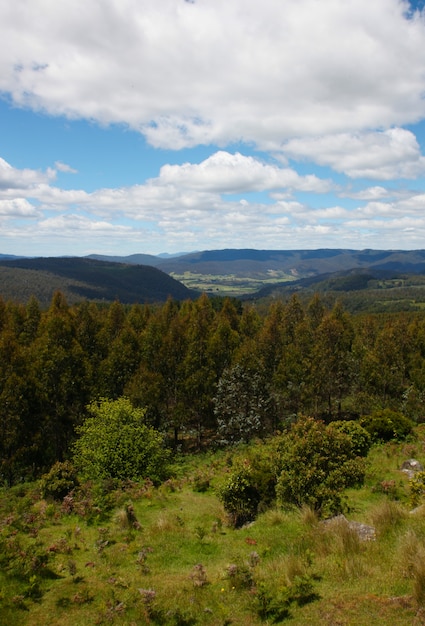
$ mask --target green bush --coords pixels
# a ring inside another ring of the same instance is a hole
[[[366,457],[371,446],[372,441],[369,433],[359,422],[352,420],[346,421],[341,420],[330,423],[330,426],[340,432],[346,434],[351,440],[352,451],[355,456]]]
[[[79,437],[74,446],[74,463],[83,476],[88,479],[101,479],[140,480],[149,478],[155,483],[161,482],[169,474],[169,451],[164,448],[162,435],[144,423],[145,410],[134,408],[128,399],[122,398],[114,401],[108,400],[93,403],[88,407],[90,415],[77,430]]]
[[[252,468],[248,463],[244,463],[242,466],[235,469],[218,491],[218,496],[223,504],[225,510],[229,517],[229,521],[232,526],[236,528],[240,527],[244,524],[251,521],[256,517],[261,496],[255,484]]]
[[[43,475],[40,481],[40,488],[43,499],[50,497],[56,500],[61,500],[75,488],[78,484],[77,472],[75,466],[69,461],[63,462],[56,462],[47,474]]]
[[[341,494],[345,488],[362,484],[365,473],[364,461],[354,454],[350,437],[334,428],[312,418],[302,417],[299,421],[292,425],[291,430],[281,437],[280,445],[280,474],[277,482],[276,493],[281,504],[308,505],[321,514],[334,514],[342,510]]]
[[[375,411],[367,416],[363,416],[360,421],[361,425],[369,432],[373,442],[387,442],[393,440],[401,441],[405,439],[408,435],[412,433],[413,427],[413,423],[405,416],[402,413],[386,409]]]

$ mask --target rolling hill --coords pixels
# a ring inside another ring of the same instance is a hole
[[[55,290],[63,291],[69,302],[74,303],[85,299],[109,302],[119,299],[123,304],[163,302],[169,297],[179,300],[190,298],[193,294],[187,287],[159,269],[151,266],[128,264],[84,258],[18,258],[11,260],[0,259],[0,296],[5,300],[9,299],[25,303],[32,294],[44,305],[48,305]]]
[[[422,276],[425,272],[425,251],[321,249],[315,250],[278,250],[227,249],[196,252],[173,257],[138,254],[123,256],[91,255],[87,257],[27,258],[0,255],[0,294],[5,300],[26,301],[33,294],[46,306],[55,290],[62,290],[70,303],[85,299],[109,302],[118,299],[124,303],[162,302],[169,296],[179,300],[195,297],[202,291],[216,295],[245,296],[255,299],[287,297],[295,291],[306,295],[316,292],[329,293],[357,293],[359,299],[361,293],[368,292],[369,301],[374,290],[380,293],[392,291],[392,299],[397,295],[395,289],[404,286],[399,299],[424,302],[424,288]]]

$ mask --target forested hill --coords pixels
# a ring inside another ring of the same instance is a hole
[[[293,250],[226,249],[222,250],[210,250],[191,253],[172,258],[164,258],[145,255],[133,255],[126,257],[101,257],[94,255],[92,257],[130,263],[143,262],[160,268],[168,273],[181,274],[186,271],[198,273],[248,275],[265,275],[274,271],[284,272],[299,278],[360,268],[371,268],[394,271],[416,273],[425,271],[425,250],[360,250],[338,249]]]
[[[169,297],[179,300],[183,300],[192,297],[193,293],[182,284],[157,268],[150,266],[126,264],[83,258],[55,258],[35,258],[0,259],[0,296],[4,299],[25,302],[32,296],[36,297],[41,305],[49,304],[55,291],[60,290],[64,293],[70,303],[86,299],[109,302],[118,300],[125,304],[163,302]]]

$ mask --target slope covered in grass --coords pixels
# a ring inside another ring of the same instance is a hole
[[[20,485],[0,493],[0,624],[26,626],[108,624],[157,624],[254,625],[287,622],[294,626],[313,624],[363,626],[367,623],[401,625],[422,624],[425,601],[425,547],[425,513],[412,514],[408,478],[400,469],[402,461],[413,456],[423,462],[425,455],[423,435],[419,430],[417,438],[408,444],[389,444],[373,446],[367,459],[367,476],[363,488],[346,491],[346,518],[374,526],[376,535],[375,541],[363,541],[343,523],[323,524],[310,509],[271,509],[261,512],[255,522],[236,530],[230,527],[216,493],[237,460],[250,456],[249,447],[177,459],[175,476],[157,489],[148,483],[87,483],[60,502],[42,500],[38,484]]]

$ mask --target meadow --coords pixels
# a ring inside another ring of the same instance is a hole
[[[420,425],[407,442],[375,444],[368,453],[366,480],[361,488],[347,490],[344,495],[345,518],[373,526],[376,537],[364,542],[343,520],[332,524],[322,522],[312,509],[270,506],[252,522],[236,530],[230,525],[217,492],[236,462],[243,460],[260,442],[199,454],[175,456],[173,477],[156,487],[149,482],[88,481],[60,501],[41,497],[40,482],[20,484],[0,491],[0,623],[12,626],[85,626],[89,624],[238,625],[249,626],[268,624],[362,626],[366,624],[425,625],[425,509],[413,501],[408,476],[400,470],[403,460],[413,457],[425,461],[425,430]]]
[[[217,274],[199,273],[186,271],[180,274],[172,271],[170,275],[176,280],[180,282],[188,288],[197,292],[223,296],[234,297],[253,295],[263,287],[293,281],[295,277],[283,271],[273,270],[269,270],[266,276],[262,274],[256,276],[251,274],[244,276],[237,274]]]

